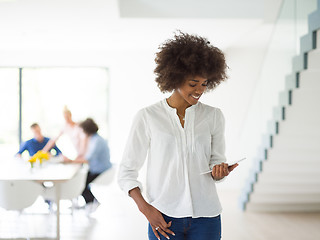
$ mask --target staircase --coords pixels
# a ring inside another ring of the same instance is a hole
[[[273,120],[268,123],[269,134],[263,139],[266,147],[262,148],[264,159],[255,158],[255,163],[242,194],[240,198],[240,204],[242,209],[250,211],[279,212],[309,212],[320,211],[320,0],[318,0],[318,9],[309,15],[308,19],[309,31],[307,35],[303,36],[300,40],[300,44],[301,54],[293,58],[293,73],[286,77],[286,90],[279,95],[279,106],[274,109],[274,113]]]

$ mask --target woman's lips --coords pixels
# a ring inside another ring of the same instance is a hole
[[[197,96],[193,95],[190,96],[197,100],[199,99],[201,95]]]

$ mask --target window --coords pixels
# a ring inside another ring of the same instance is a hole
[[[19,131],[19,69],[15,68],[0,68],[0,107],[1,113],[0,136],[0,146],[1,158],[4,159],[9,157],[13,155],[17,150],[19,142],[19,137],[18,139]]]
[[[40,125],[43,135],[52,138],[56,137],[60,132],[64,125],[64,120],[62,112],[65,105],[72,111],[73,120],[77,122],[81,121],[89,117],[93,118],[99,126],[99,134],[105,138],[108,136],[108,71],[104,68],[23,68],[21,72],[21,91],[22,89],[21,119],[22,141],[25,141],[33,137],[30,129],[30,125],[36,122]],[[6,144],[7,151],[11,151],[11,156],[18,151],[17,146],[19,138],[19,69],[0,69],[1,89],[1,109],[5,109],[6,118],[1,127],[6,131],[3,137],[1,133],[0,141]],[[57,143],[58,147],[69,157],[75,157],[75,152],[69,139],[64,136]],[[14,149],[8,149],[9,144],[14,145]]]

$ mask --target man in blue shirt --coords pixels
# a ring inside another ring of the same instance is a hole
[[[47,144],[50,139],[42,135],[40,126],[36,123],[34,123],[30,127],[35,137],[21,144],[20,148],[17,154],[17,156],[21,156],[21,155],[24,151],[28,151],[30,156],[32,156],[38,152],[38,151],[43,149],[43,147]],[[55,155],[57,155],[61,154],[61,152],[55,144],[55,146],[51,148],[54,149],[56,151]]]

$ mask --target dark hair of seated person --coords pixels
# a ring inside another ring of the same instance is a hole
[[[98,129],[99,129],[97,124],[96,124],[92,118],[87,118],[87,119],[81,122],[79,126],[82,128],[86,135],[90,135],[89,136],[94,134],[97,133]]]

